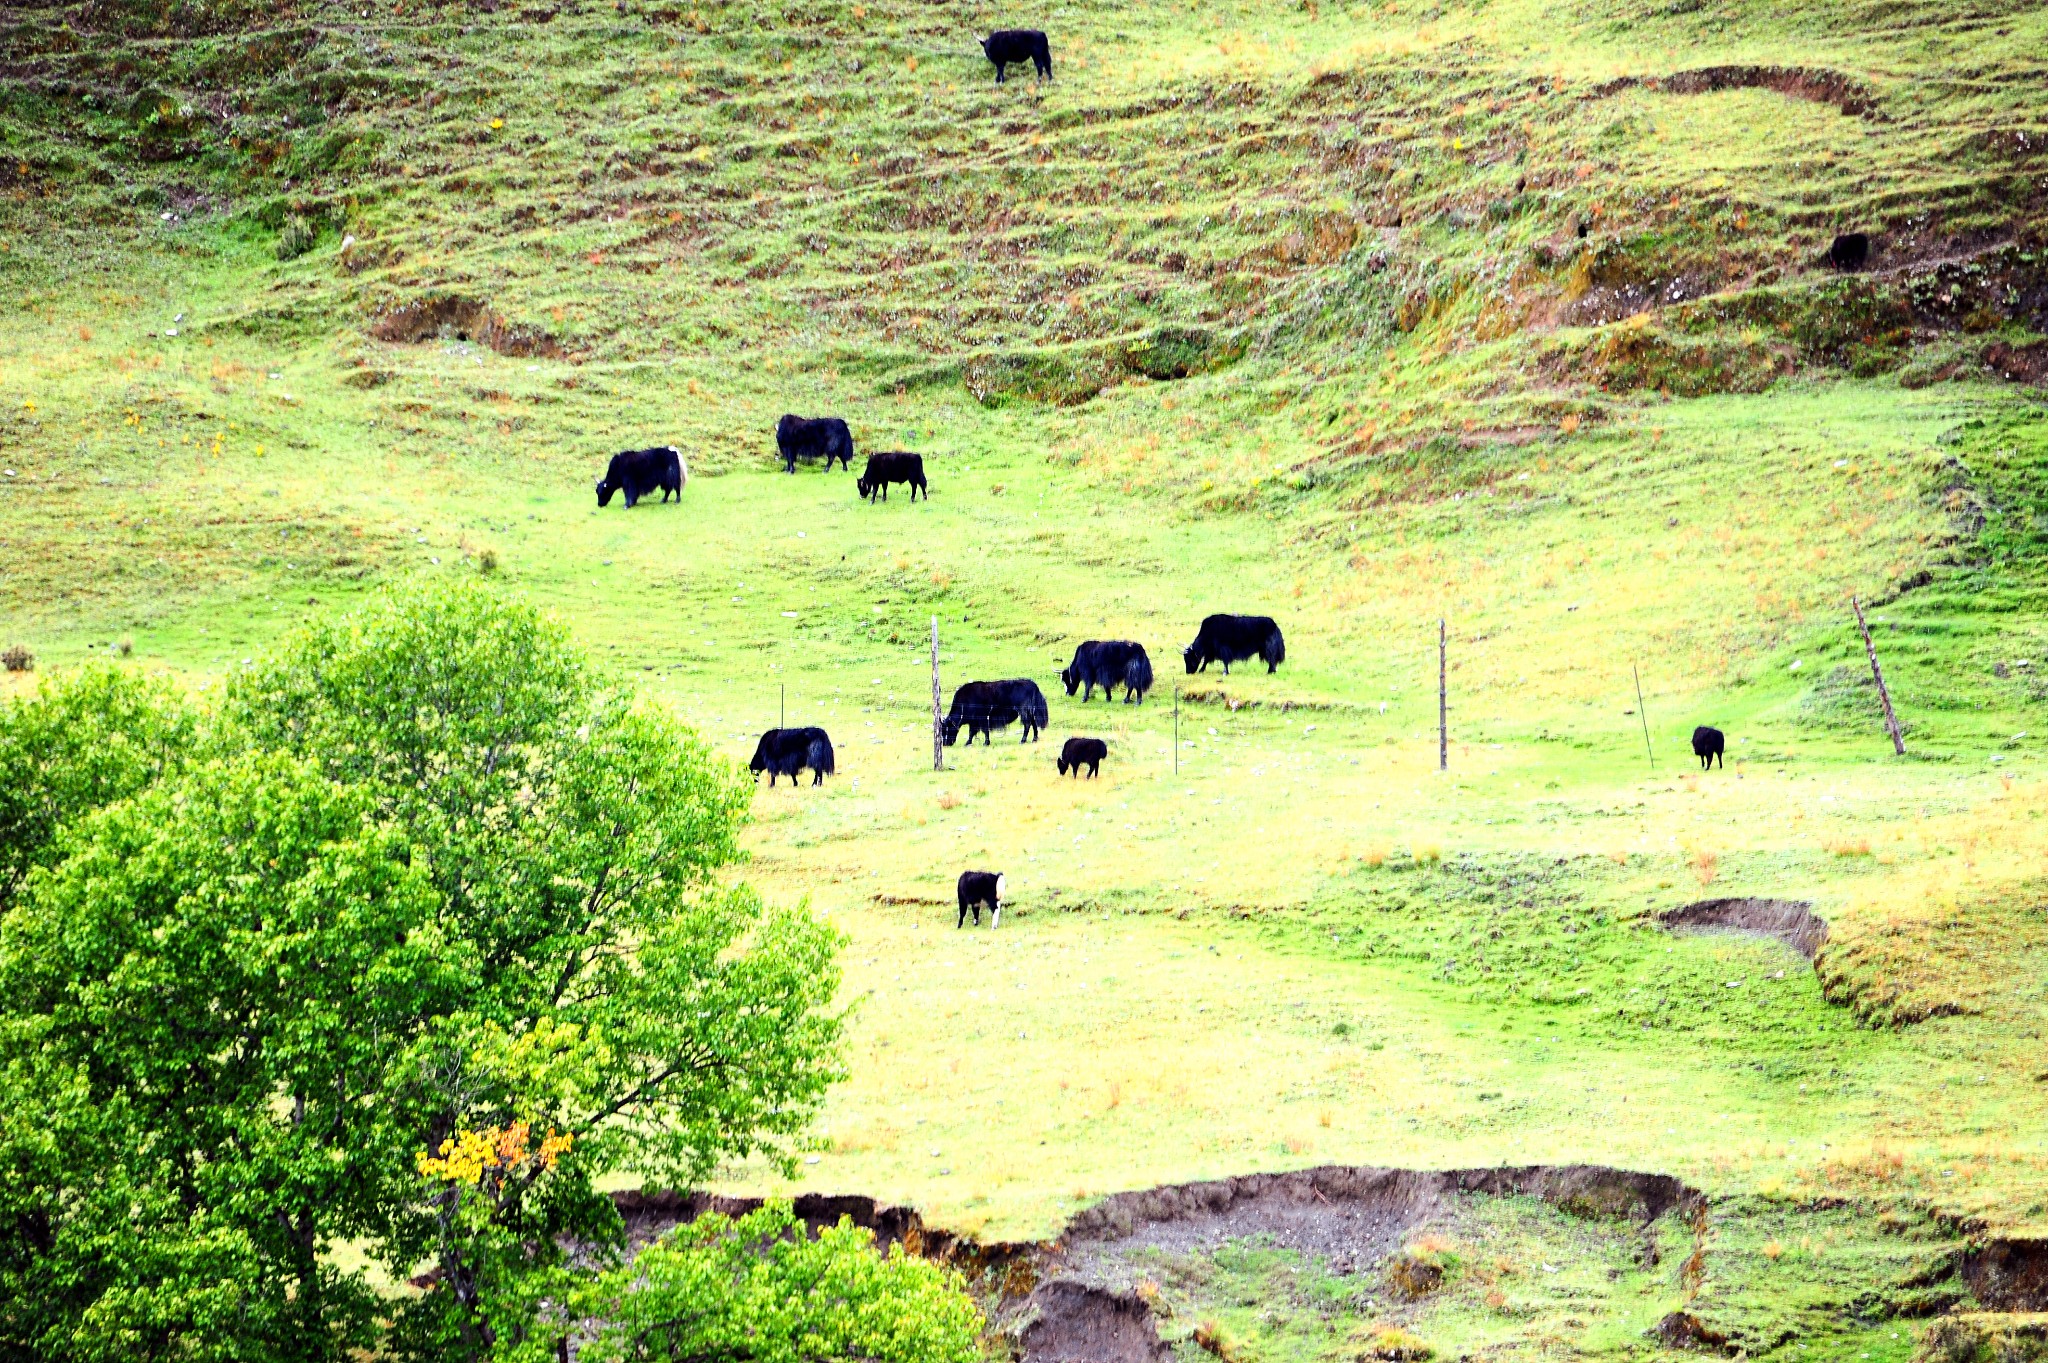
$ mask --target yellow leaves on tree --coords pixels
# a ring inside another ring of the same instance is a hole
[[[463,1184],[480,1184],[488,1174],[496,1173],[499,1178],[518,1173],[522,1167],[536,1171],[551,1169],[559,1157],[573,1145],[573,1133],[550,1132],[537,1147],[531,1146],[531,1124],[521,1121],[504,1128],[489,1128],[479,1131],[463,1130],[440,1144],[438,1156],[422,1149],[416,1155],[417,1168],[422,1177]]]

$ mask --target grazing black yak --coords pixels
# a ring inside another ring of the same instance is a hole
[[[956,691],[949,713],[942,722],[942,739],[947,746],[953,746],[962,727],[967,728],[969,745],[978,733],[986,746],[992,743],[992,731],[1021,720],[1023,724],[1019,743],[1036,739],[1049,718],[1046,701],[1036,683],[1025,678],[993,682],[969,682]]]
[[[854,449],[849,429],[843,419],[832,417],[808,419],[786,414],[780,420],[776,429],[778,449],[785,462],[785,472],[794,474],[797,459],[824,458],[828,472],[835,459],[849,472]]]
[[[963,927],[971,909],[976,925],[980,925],[980,910],[985,903],[991,911],[990,927],[993,931],[999,920],[1001,898],[1005,889],[1005,879],[1002,873],[970,871],[962,873],[958,881],[959,916],[955,928]]]
[[[1063,776],[1071,772],[1078,777],[1082,766],[1090,768],[1088,774],[1091,779],[1099,775],[1099,765],[1107,756],[1107,744],[1101,739],[1074,737],[1065,742],[1057,765],[1059,772]]]
[[[823,729],[815,727],[769,729],[761,737],[749,765],[756,776],[765,770],[770,774],[772,788],[778,775],[786,775],[795,783],[802,768],[809,767],[814,773],[813,785],[821,785],[825,776],[835,772],[834,754],[830,739]]]
[[[1829,250],[1829,262],[1835,269],[1842,271],[1859,271],[1868,263],[1870,253],[1870,240],[1867,234],[1858,231],[1837,235],[1831,243]]]
[[[1020,717],[1000,683],[970,682],[957,689],[947,715],[942,722],[942,737],[946,746],[953,746],[961,729],[966,727],[969,746],[979,733],[987,746],[994,729],[1006,727]]]
[[[1113,698],[1113,687],[1125,686],[1125,703],[1140,703],[1154,681],[1148,654],[1142,645],[1129,641],[1089,641],[1078,646],[1071,664],[1059,674],[1069,697],[1085,687],[1084,701],[1091,700],[1093,687],[1100,685],[1105,691],[1106,699]]]
[[[1285,658],[1284,640],[1277,624],[1270,617],[1217,614],[1205,618],[1194,641],[1184,652],[1185,669],[1190,675],[1204,669],[1212,661],[1220,661],[1227,676],[1230,663],[1256,657],[1267,663],[1270,675]]]
[[[1036,682],[1028,679],[1008,679],[993,684],[1002,688],[1010,706],[1015,710],[1022,724],[1021,741],[1037,741],[1049,720],[1049,713],[1046,698]]]
[[[921,455],[907,452],[881,452],[868,455],[863,474],[857,478],[857,490],[862,497],[873,502],[878,494],[881,500],[887,500],[886,487],[892,483],[910,484],[912,501],[916,500],[919,493],[929,496]]]
[[[1719,761],[1724,768],[1726,763],[1722,759],[1725,746],[1725,736],[1719,729],[1708,726],[1697,726],[1692,735],[1692,751],[1701,761],[1702,771]]]
[[[615,493],[624,491],[626,509],[631,509],[641,498],[659,489],[665,502],[672,493],[679,502],[687,474],[679,449],[671,446],[621,452],[611,458],[606,473],[595,483],[598,507],[606,507]]]
[[[1041,30],[998,30],[980,42],[984,52],[996,69],[996,84],[1004,83],[1006,66],[1031,61],[1039,79],[1051,79],[1052,71],[1048,40]]]

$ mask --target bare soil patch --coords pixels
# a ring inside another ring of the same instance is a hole
[[[1681,932],[1725,931],[1776,939],[1811,962],[1829,938],[1829,924],[1811,912],[1810,905],[1800,901],[1760,898],[1728,898],[1699,901],[1660,914],[1660,922],[1669,930]]]
[[[1160,1338],[1150,1307],[1134,1293],[1113,1292],[1076,1281],[1062,1280],[1048,1283],[1031,1295],[1032,1317],[1017,1335],[1025,1358],[1036,1363],[1163,1363],[1174,1355]]]
[[[1993,1238],[1965,1256],[1962,1275],[1976,1299],[1990,1310],[2002,1312],[2048,1312],[2048,1239],[2033,1237]]]
[[[554,337],[535,327],[509,322],[481,301],[458,296],[436,296],[400,304],[379,314],[370,324],[370,334],[378,340],[403,344],[417,344],[444,338],[465,340],[481,344],[500,354],[513,357],[569,358],[566,351]]]
[[[1595,97],[1606,97],[1634,87],[1677,94],[1697,94],[1747,88],[1771,90],[1788,97],[1829,105],[1846,115],[1882,119],[1874,92],[1861,82],[1840,72],[1814,68],[1753,65],[1729,65],[1690,69],[1659,77],[1626,77],[1603,84],[1594,91]]]

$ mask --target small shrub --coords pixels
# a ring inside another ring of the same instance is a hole
[[[293,260],[311,251],[318,240],[318,231],[304,216],[292,215],[286,218],[280,230],[276,251],[277,258],[281,261]]]
[[[950,810],[961,804],[960,797],[949,791],[941,793],[937,798],[937,803],[941,809]]]
[[[1240,1356],[1238,1343],[1229,1336],[1221,1322],[1213,1318],[1207,1318],[1198,1324],[1193,1335],[1194,1342],[1201,1348],[1228,1363],[1235,1363]]]
[[[6,671],[15,673],[32,671],[35,663],[35,656],[31,650],[23,645],[15,644],[0,652],[0,666],[4,666]]]
[[[1366,849],[1359,857],[1360,862],[1368,868],[1378,868],[1384,865],[1389,855],[1387,848],[1381,845],[1374,845]]]
[[[1825,844],[1826,850],[1832,855],[1839,858],[1867,857],[1871,855],[1871,845],[1867,838],[1862,839],[1833,841]]]
[[[1413,851],[1413,858],[1417,865],[1434,865],[1441,862],[1443,853],[1440,845],[1432,842],[1417,844]]]
[[[125,636],[118,641],[117,647],[119,654],[124,657],[132,656],[133,650],[133,642],[132,638]]]
[[[1434,1292],[1442,1286],[1444,1278],[1444,1266],[1439,1256],[1420,1246],[1412,1246],[1389,1258],[1387,1271],[1389,1282],[1399,1294],[1410,1299],[1418,1299]]]
[[[1774,1262],[1784,1254],[1784,1246],[1778,1241],[1774,1239],[1762,1246],[1761,1252],[1765,1258]]]
[[[500,566],[499,556],[494,549],[486,547],[477,552],[476,561],[478,571],[484,575],[494,574]]]
[[[1691,863],[1695,874],[1702,887],[1710,885],[1717,877],[1717,853],[1706,849],[1697,849],[1692,856]]]
[[[1396,1326],[1380,1324],[1368,1327],[1362,1339],[1355,1338],[1357,1345],[1356,1357],[1361,1360],[1377,1360],[1381,1363],[1420,1363],[1433,1357],[1433,1349],[1418,1337]]]

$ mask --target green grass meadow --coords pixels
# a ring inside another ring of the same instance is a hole
[[[1541,1285],[1491,1268],[1404,1323],[1446,1353],[1625,1353],[1681,1297],[1782,1358],[1905,1359],[1910,1268],[1879,1216],[2013,1232],[2048,1227],[2047,609],[2040,508],[2048,489],[2048,401],[1996,367],[2043,347],[2043,10],[2014,3],[1167,3],[1044,5],[1058,78],[994,86],[968,35],[1026,16],[982,4],[404,4],[0,9],[21,73],[0,112],[0,642],[34,650],[7,695],[95,659],[168,673],[202,694],[292,629],[393,583],[468,573],[548,609],[619,682],[671,707],[737,762],[780,717],[832,733],[836,777],[758,793],[745,876],[845,932],[850,1065],[798,1181],[734,1167],[729,1189],[863,1191],[988,1238],[1048,1237],[1093,1198],[1155,1184],[1333,1163],[1436,1167],[1581,1161],[1668,1172],[1708,1191],[1724,1224],[1713,1277],[1680,1297],[1589,1239],[1529,1310],[1488,1305]],[[1307,1289],[1254,1286],[1318,1271],[1254,1248],[1160,1271],[1182,1314],[1213,1309],[1254,1358],[1356,1357]],[[860,502],[850,473],[780,472],[772,429],[781,412],[845,415],[860,449],[921,451],[931,499]],[[1028,675],[1052,700],[1044,741],[930,751],[933,622],[943,683]],[[1662,932],[1657,912],[1720,895],[1805,900],[1833,926],[1818,968],[1771,941]],[[1144,706],[1065,698],[1055,673],[1090,638],[1142,640],[1159,680]],[[1185,677],[1178,652],[1211,611],[1276,616],[1288,661]],[[590,487],[614,449],[677,444],[691,473],[680,503],[598,509]],[[1505,1203],[1456,1232],[1470,1264],[1526,1260],[1577,1231]],[[1012,897],[999,931],[954,930],[953,879],[969,867],[1005,871]],[[1910,750],[1893,756],[1849,602],[1863,601]],[[1819,263],[1836,230],[1883,232],[1873,270],[1843,277]],[[1099,781],[1056,776],[1058,744],[1079,733],[1110,742]],[[1700,772],[1686,740],[1704,722],[1728,732],[1725,768]],[[1449,770],[1438,771],[1438,621],[1446,631]],[[396,309],[441,301],[466,318],[407,333]],[[1665,78],[1712,67],[1753,72],[1718,89]]]

